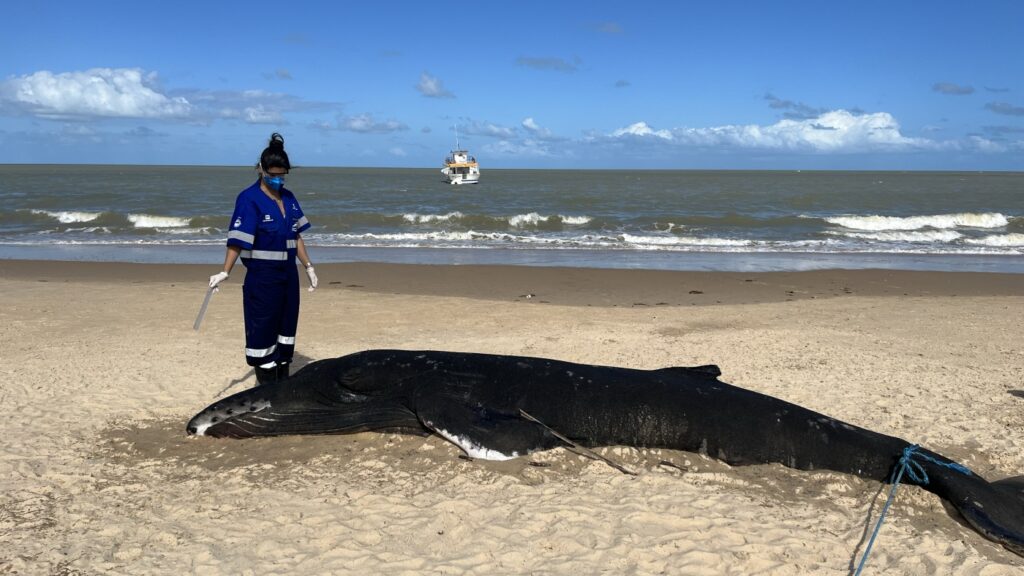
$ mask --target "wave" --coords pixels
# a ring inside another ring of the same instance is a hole
[[[495,232],[462,232],[383,233],[310,235],[306,242],[319,246],[357,247],[423,248],[530,249],[662,251],[695,252],[792,252],[829,250],[841,245],[839,241],[832,239],[785,241],[756,240],[748,239],[649,236],[624,234],[620,235],[594,234],[554,236],[540,236]]]
[[[402,214],[401,218],[404,222],[418,225],[425,224],[454,224],[471,225],[475,224],[494,225],[507,225],[514,228],[536,227],[546,225],[557,225],[582,226],[589,223],[594,219],[584,215],[545,215],[535,212],[504,216],[468,215],[459,211],[455,211],[443,214],[430,214],[410,213]]]
[[[576,216],[558,215],[558,219],[564,224],[575,226],[582,226],[587,224],[591,222],[594,218],[587,216]]]
[[[415,224],[421,224],[443,222],[449,222],[464,218],[464,214],[458,211],[454,211],[446,214],[425,214],[411,213],[402,215],[403,219],[407,222]]]
[[[627,234],[623,234],[621,237],[624,243],[645,246],[696,246],[719,247],[728,247],[751,246],[755,244],[755,241],[713,237],[663,236],[646,236]]]
[[[1024,247],[1024,234],[1020,233],[1011,233],[1013,234],[994,235],[990,235],[978,238],[969,238],[964,240],[965,243],[980,246],[1005,247]]]
[[[132,214],[124,215],[113,212],[69,211],[58,211],[31,209],[30,213],[39,216],[46,216],[66,225],[89,223],[100,224],[111,226],[124,225],[126,221],[136,228],[179,228],[189,226],[192,219],[188,217],[179,217],[144,214]],[[80,228],[70,228],[74,230],[83,230]]]
[[[30,212],[37,215],[44,215],[52,218],[63,224],[68,224],[89,222],[95,220],[101,216],[103,212],[67,211],[50,211],[46,210],[32,209]]]
[[[188,217],[182,217],[160,216],[145,214],[129,214],[126,219],[133,224],[136,228],[176,228],[189,226],[191,219]]]
[[[324,233],[307,235],[307,243],[318,247],[463,249],[607,250],[614,251],[710,253],[789,253],[854,254],[901,254],[1024,255],[1024,234],[997,235],[959,240],[949,243],[880,242],[870,243],[837,235],[831,238],[795,240],[743,239],[714,237],[673,237],[622,234],[538,235],[497,232],[459,231],[345,234]],[[101,228],[92,228],[88,237],[49,233],[41,233],[31,240],[0,237],[0,246],[39,246],[43,245],[98,246],[223,246],[223,238],[218,234],[179,235],[181,228],[166,235],[124,238]]]
[[[521,214],[512,216],[507,219],[510,226],[519,228],[531,226],[536,226],[542,222],[546,223],[550,220],[550,216],[542,216],[536,212],[532,212],[527,214]]]
[[[951,229],[960,227],[981,228],[999,228],[1007,226],[1010,218],[1000,213],[959,213],[955,214],[927,215],[903,217],[872,215],[866,216],[840,216],[823,218],[826,222],[844,227],[848,229],[872,231],[912,230],[918,230],[926,228],[945,229]]]
[[[827,231],[828,234],[849,238],[885,242],[904,242],[919,243],[952,242],[964,237],[960,233],[950,230],[932,230],[930,231],[884,231],[871,233]]]
[[[317,240],[329,243],[350,241],[389,242],[486,242],[575,246],[621,246],[625,245],[642,246],[704,246],[708,247],[723,246],[753,246],[756,241],[721,238],[674,237],[664,236],[650,236],[629,234],[605,235],[559,236],[560,237],[523,235],[500,232],[471,231],[440,231],[416,233],[377,233],[310,235],[310,241]]]
[[[717,229],[722,227],[733,228],[766,228],[807,227],[807,220],[796,216],[766,217],[747,216],[730,213],[719,215],[689,215],[681,214],[671,221],[654,217],[609,216],[601,218],[583,214],[548,213],[533,211],[510,215],[493,215],[454,211],[446,213],[422,213],[414,212],[397,215],[387,215],[375,213],[350,213],[316,217],[317,224],[340,229],[363,226],[386,226],[417,225],[458,226],[468,229],[474,228],[497,229],[532,229],[557,230],[565,228],[585,228],[598,229],[627,225],[665,232],[697,228]]]
[[[544,216],[536,212],[532,212],[527,214],[521,214],[513,216],[507,218],[509,225],[518,228],[534,226],[538,226],[542,224],[558,224],[578,226],[586,225],[593,220],[588,216],[578,216],[556,215]]]

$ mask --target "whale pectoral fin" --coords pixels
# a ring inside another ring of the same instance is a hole
[[[688,376],[700,375],[716,377],[721,376],[722,373],[720,368],[714,364],[710,364],[692,367],[668,367],[657,370],[658,372],[662,372],[670,374],[676,374]]]
[[[562,442],[541,425],[527,420],[518,415],[491,409],[481,406],[473,406],[457,402],[428,402],[424,405],[421,401],[417,406],[417,414],[424,426],[461,448],[470,457],[488,460],[507,460],[559,446]]]

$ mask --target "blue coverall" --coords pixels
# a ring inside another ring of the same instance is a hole
[[[287,364],[293,357],[299,309],[299,279],[295,261],[298,235],[311,227],[292,192],[282,187],[280,193],[285,211],[283,216],[276,202],[265,194],[258,181],[238,195],[229,227],[227,245],[241,248],[240,258],[247,271],[243,286],[243,299],[247,365],[262,366],[270,363]]]

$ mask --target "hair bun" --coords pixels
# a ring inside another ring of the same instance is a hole
[[[271,135],[268,145],[261,154],[259,165],[261,169],[265,170],[276,167],[281,168],[287,171],[291,169],[290,161],[284,147],[284,137],[280,134],[276,132]]]

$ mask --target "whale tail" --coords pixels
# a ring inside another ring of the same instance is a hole
[[[927,472],[928,480],[922,487],[942,497],[952,504],[968,523],[984,536],[1001,544],[1016,554],[1024,556],[1024,475],[990,482],[966,469],[959,469],[944,462],[934,461],[923,465],[923,469]]]
[[[962,495],[959,502],[951,500],[956,508],[973,527],[988,538],[999,543],[1019,555],[1024,556],[1024,477],[1019,476],[988,483],[987,490],[978,490]]]

